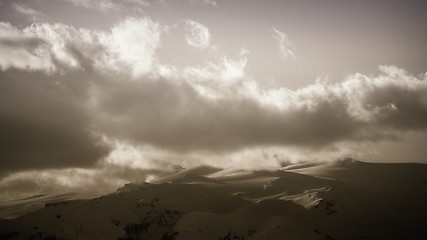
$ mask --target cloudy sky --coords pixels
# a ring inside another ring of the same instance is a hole
[[[267,0],[116,0],[0,0],[0,201],[33,194],[66,191],[107,192],[126,182],[149,180],[178,166],[190,167],[201,164],[225,167],[258,168],[274,168],[290,162],[336,159],[346,157],[375,162],[427,162],[427,54],[426,1],[401,1]]]

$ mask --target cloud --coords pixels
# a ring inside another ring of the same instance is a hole
[[[56,71],[60,71],[65,68],[69,69],[74,68],[78,68],[83,59],[78,58],[84,58],[88,59],[88,54],[93,54],[96,47],[96,34],[88,30],[75,28],[64,24],[35,23],[28,27],[21,30],[8,23],[0,22],[1,37],[0,42],[0,51],[2,55],[0,66],[3,71],[12,68],[24,70],[40,70],[49,73]]]
[[[322,148],[344,141],[376,141],[395,138],[404,131],[426,129],[426,81],[412,76],[396,67],[388,66],[381,68],[381,74],[373,77],[357,74],[350,76],[343,82],[331,84],[320,82],[293,91],[285,88],[263,90],[253,81],[243,78],[230,81],[225,80],[221,71],[216,72],[205,69],[193,69],[180,77],[175,75],[173,79],[142,80],[135,82],[120,83],[112,81],[107,85],[100,86],[98,97],[99,108],[106,114],[102,119],[109,119],[114,121],[101,121],[102,133],[137,144],[146,144],[176,151],[210,151],[217,152],[230,151],[259,146],[299,146],[311,148]]]
[[[235,60],[224,56],[220,59],[218,63],[209,62],[207,65],[202,67],[198,66],[189,66],[183,69],[181,78],[182,78],[190,82],[192,86],[197,86],[197,90],[214,93],[212,90],[229,86],[237,81],[241,80],[245,75],[245,68],[247,63],[247,59],[244,54],[239,60]]]
[[[275,41],[277,41],[278,46],[279,50],[279,54],[281,58],[286,59],[293,59],[297,58],[295,56],[294,50],[295,52],[294,44],[289,40],[287,35],[273,27],[271,30],[273,33],[273,37]]]
[[[49,77],[42,73],[31,73],[14,71],[0,72],[0,150],[1,166],[0,175],[13,171],[25,169],[34,169],[80,167],[89,167],[106,157],[109,151],[109,147],[91,127],[90,113],[81,99],[84,95],[83,90],[89,85],[79,82],[78,78],[85,78],[84,74],[79,73],[62,76]]]
[[[155,64],[155,52],[160,46],[160,35],[162,31],[160,24],[154,22],[148,18],[143,19],[128,19],[119,23],[112,28],[111,33],[103,36],[102,41],[103,45],[105,45],[108,51],[103,57],[104,57],[99,64],[103,65],[107,68],[114,68],[121,65],[120,62],[125,63],[127,67],[131,68],[133,75],[142,75],[150,72]]]
[[[0,53],[2,57],[0,59],[0,67],[2,70],[6,70],[10,68],[27,69],[35,70],[42,69],[50,69],[50,61],[43,58],[43,53],[36,51],[44,44],[43,40],[38,38],[25,35],[22,31],[11,25],[10,23],[0,22],[0,33],[1,37],[0,42]]]
[[[202,50],[208,48],[210,44],[210,34],[209,29],[200,23],[192,20],[187,20],[185,21],[186,25],[186,31],[185,36],[187,44],[197,49]]]
[[[49,73],[73,69],[96,68],[100,71],[114,72],[127,70],[135,77],[150,72],[155,61],[155,52],[160,45],[160,35],[163,30],[161,26],[147,18],[140,19],[128,18],[113,26],[111,30],[106,32],[84,29],[78,29],[68,25],[62,24],[36,23],[21,30],[8,23],[0,22],[0,29],[1,36],[0,43],[0,52],[2,56],[0,60],[0,68],[4,70],[15,68],[23,70],[41,70]]]

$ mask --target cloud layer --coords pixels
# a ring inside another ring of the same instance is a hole
[[[120,168],[134,164],[135,169],[151,169],[170,168],[177,163],[214,162],[226,159],[247,158],[247,151],[259,151],[254,156],[260,156],[257,166],[270,159],[273,165],[286,160],[285,153],[266,158],[262,149],[296,148],[323,151],[341,147],[346,143],[371,142],[397,138],[404,132],[427,129],[427,76],[414,76],[403,69],[393,66],[380,66],[378,74],[368,75],[358,73],[348,76],[340,82],[332,83],[320,80],[313,84],[294,90],[283,88],[264,88],[245,71],[249,56],[245,53],[234,59],[224,55],[214,61],[208,61],[204,64],[180,67],[164,64],[157,58],[157,52],[162,46],[162,35],[169,27],[147,18],[128,18],[103,31],[78,28],[63,24],[37,23],[22,29],[5,22],[0,23],[0,142],[1,174],[37,169],[96,168],[106,163]],[[207,48],[211,43],[208,28],[194,21],[186,21],[182,28],[188,44],[199,49]],[[292,57],[285,35],[274,29],[276,38],[285,49],[286,57]]]
[[[3,77],[3,90],[17,93],[9,98],[33,94],[41,94],[35,97],[44,107],[49,102],[62,103],[48,98],[59,94],[65,101],[63,109],[75,104],[77,109],[89,103],[91,114],[86,120],[93,130],[99,134],[127,141],[180,151],[204,150],[213,151],[230,151],[247,147],[277,145],[295,145],[320,147],[344,140],[378,140],[392,137],[402,131],[426,128],[426,77],[417,78],[394,66],[381,66],[379,75],[369,76],[360,73],[349,76],[340,83],[319,82],[296,90],[282,89],[261,89],[255,80],[244,74],[246,55],[235,61],[224,56],[216,63],[210,63],[205,66],[192,66],[177,68],[159,63],[156,58],[156,51],[161,45],[161,31],[166,27],[147,19],[128,19],[117,24],[108,32],[92,31],[59,24],[39,24],[20,30],[6,23],[2,23],[3,34],[0,47],[2,52],[1,67],[6,77],[15,75],[10,69],[37,71],[38,79],[29,81],[29,74],[21,73],[22,79],[13,81]],[[37,92],[32,88],[41,88],[50,81],[55,82],[59,87],[52,87],[52,93]],[[25,105],[18,108],[31,115],[30,107]],[[73,116],[85,116],[81,110],[74,110]],[[70,89],[69,96],[63,95],[61,87]],[[74,120],[78,129],[84,129],[84,124]],[[81,97],[76,103],[71,104],[74,95]],[[63,106],[51,106],[59,109]],[[24,81],[20,86],[17,81]]]
[[[403,70],[390,66],[383,66],[379,75],[371,77],[356,73],[340,83],[330,84],[321,82],[293,91],[286,89],[260,89],[255,82],[244,78],[224,83],[214,78],[195,83],[185,78],[161,78],[154,80],[143,80],[124,83],[112,82],[110,87],[102,86],[100,92],[107,93],[99,95],[99,106],[107,116],[103,119],[113,119],[120,115],[118,122],[103,122],[105,131],[116,137],[133,141],[138,144],[147,144],[180,151],[202,150],[215,151],[230,151],[247,147],[291,145],[314,147],[322,147],[342,141],[376,141],[395,137],[404,131],[424,129],[427,125],[426,79],[421,79],[411,76]],[[120,126],[117,130],[113,126]]]

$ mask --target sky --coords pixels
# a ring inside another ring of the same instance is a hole
[[[371,0],[367,1],[303,0],[182,0],[178,1],[166,0],[0,0],[0,201],[34,194],[73,191],[107,192],[129,181],[148,181],[180,167],[203,165],[249,169],[274,169],[286,164],[304,161],[331,160],[349,157],[368,162],[427,162],[427,54],[426,1]]]

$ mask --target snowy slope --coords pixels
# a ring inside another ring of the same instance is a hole
[[[0,239],[211,239],[407,239],[427,239],[427,225],[425,219],[427,215],[427,166],[420,164],[377,164],[346,160],[332,163],[321,162],[290,166],[277,171],[259,171],[253,172],[215,169],[206,167],[182,170],[174,175],[164,177],[154,184],[128,184],[111,194],[98,198],[87,200],[73,200],[47,204],[45,208],[15,219],[0,221]]]

